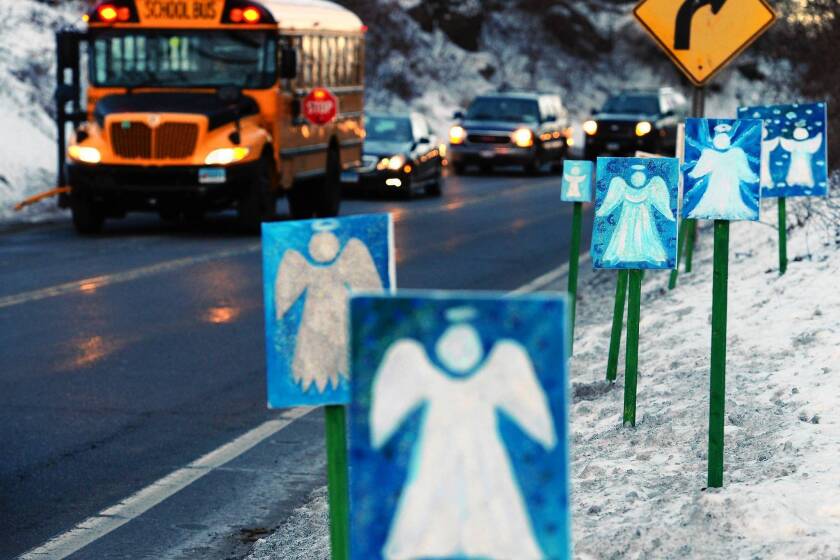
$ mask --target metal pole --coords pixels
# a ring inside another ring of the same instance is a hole
[[[628,279],[628,270],[620,270],[617,276],[617,280],[614,309],[609,350],[607,372],[607,380],[611,382],[615,381],[617,377],[617,367],[620,349],[621,335],[623,329],[624,313]]]
[[[697,224],[696,220],[686,218],[680,226],[680,230],[685,229],[683,237],[685,260],[685,272],[689,274],[692,270],[694,246],[696,242]],[[692,98],[692,117],[702,118],[705,113],[705,89],[702,87],[694,87]],[[676,286],[678,271],[672,274],[672,284]],[[678,248],[678,255],[677,268],[678,270],[681,256]]]
[[[724,453],[725,388],[727,321],[728,274],[729,221],[716,220],[714,224],[714,249],[711,358],[708,470],[708,487],[721,487],[723,483]]]
[[[778,223],[779,245],[779,267],[780,275],[785,275],[788,263],[787,252],[786,217],[786,198],[780,197],[778,200]]]
[[[568,280],[568,287],[570,306],[570,330],[569,343],[570,355],[572,355],[574,350],[574,337],[576,317],[576,307],[578,280],[580,245],[582,222],[582,202],[574,202],[572,225],[572,230]]]
[[[333,405],[325,407],[325,414],[329,503],[331,546],[331,560],[349,560],[349,495],[347,445],[346,422],[345,407]]]
[[[636,426],[636,407],[638,364],[639,330],[641,295],[642,270],[630,270],[629,275],[629,293],[627,327],[626,365],[625,374],[624,406],[623,421],[625,425]]]

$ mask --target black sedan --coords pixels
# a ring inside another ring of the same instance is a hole
[[[424,117],[416,113],[400,114],[378,114],[368,115],[366,121],[366,133],[362,167],[343,173],[342,181],[347,188],[360,187],[363,191],[391,194],[408,199],[421,192],[433,196],[440,196],[443,186],[443,160],[440,149]]]

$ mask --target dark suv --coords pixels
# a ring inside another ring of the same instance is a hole
[[[630,90],[622,92],[609,98],[600,111],[593,111],[593,117],[583,124],[585,135],[585,159],[594,159],[601,155],[620,156],[633,155],[637,151],[642,151],[667,155],[673,155],[675,150],[678,123],[688,114],[688,105],[685,97],[672,88],[662,88],[655,90]]]
[[[500,93],[476,97],[465,113],[455,112],[456,123],[450,130],[450,146],[449,159],[456,174],[463,173],[467,165],[473,164],[489,171],[495,165],[521,165],[529,172],[536,173],[548,162],[558,169],[567,150],[567,141],[569,136],[568,115],[558,95],[531,93]]]

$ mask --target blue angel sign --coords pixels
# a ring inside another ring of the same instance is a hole
[[[738,117],[744,119],[762,119],[764,123],[761,144],[761,157],[760,180],[762,197],[823,196],[828,194],[827,141],[827,111],[825,102],[745,107],[738,108]]]
[[[351,557],[355,560],[396,559],[565,559],[570,557],[567,433],[566,302],[562,297],[511,298],[430,293],[413,293],[397,296],[356,296],[351,301],[353,397],[350,409],[351,505]]]
[[[352,290],[385,291],[395,288],[392,222],[389,214],[332,219],[263,224],[264,287],[269,407],[276,408],[306,405],[345,404],[349,402],[349,369],[347,361],[348,297]]]
[[[677,224],[676,220],[679,177],[679,163],[676,158],[597,158],[596,210],[591,251],[594,268],[619,269],[667,269],[676,267]]]

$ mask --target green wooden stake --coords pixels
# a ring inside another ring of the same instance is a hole
[[[639,331],[641,296],[642,270],[630,270],[629,275],[629,290],[627,326],[627,338],[625,376],[624,405],[623,421],[625,425],[636,426],[636,406],[638,363]]]
[[[685,264],[685,271],[687,274],[692,272],[693,255],[696,242],[697,228],[697,221],[692,219],[686,221],[687,230],[686,233]]]
[[[677,254],[677,266],[671,271],[669,281],[669,290],[672,290],[676,287],[679,273],[679,266],[681,262],[683,250],[685,244],[686,232],[686,220],[681,220],[678,225]]]
[[[349,560],[349,495],[347,445],[346,422],[345,407],[333,405],[325,407],[329,508],[330,518],[331,554],[332,560]]]
[[[714,224],[714,250],[711,357],[708,474],[708,487],[723,487],[724,450],[725,386],[726,358],[727,318],[729,230],[729,221],[716,220]]]
[[[570,355],[572,355],[574,350],[574,338],[576,315],[576,307],[578,280],[580,246],[582,223],[582,202],[574,202],[571,243],[569,263],[568,284],[568,289],[570,301],[570,341],[569,343]]]
[[[779,244],[779,265],[780,275],[784,275],[786,272],[788,263],[787,254],[786,216],[786,198],[780,197],[778,200],[778,222]]]
[[[617,277],[617,283],[611,334],[607,370],[607,380],[611,382],[615,381],[617,377],[617,369],[624,316],[625,302],[628,280],[628,270],[619,270]]]

